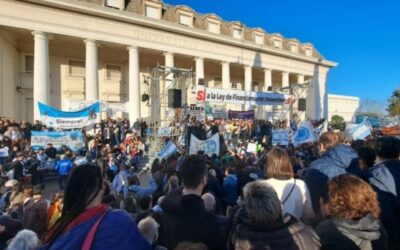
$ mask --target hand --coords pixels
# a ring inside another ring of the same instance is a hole
[[[6,229],[3,225],[0,225],[0,234],[4,233]]]

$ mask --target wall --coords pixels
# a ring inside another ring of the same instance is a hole
[[[328,107],[329,121],[330,121],[333,115],[338,115],[342,116],[345,120],[347,122],[352,122],[355,116],[355,114],[360,105],[360,101],[358,97],[347,96],[337,95],[328,94]]]

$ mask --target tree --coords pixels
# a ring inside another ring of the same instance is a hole
[[[330,125],[331,125],[333,129],[338,129],[336,130],[344,131],[346,127],[346,125],[345,121],[343,117],[338,115],[333,115],[331,119]]]
[[[367,98],[360,101],[360,104],[358,109],[356,112],[357,115],[363,115],[373,117],[381,118],[384,116],[385,112],[385,105],[381,102],[376,100],[370,99]]]
[[[387,109],[386,109],[390,116],[395,116],[400,115],[400,89],[396,89],[392,94],[392,95],[388,100],[388,105]]]

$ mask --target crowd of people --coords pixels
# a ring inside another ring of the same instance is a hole
[[[202,151],[190,156],[184,148],[164,159],[155,159],[149,168],[141,168],[141,158],[146,150],[145,134],[147,129],[145,123],[137,121],[131,126],[127,120],[106,120],[90,131],[84,131],[87,147],[75,153],[66,146],[56,148],[50,143],[46,148],[35,151],[30,148],[30,132],[48,129],[37,121],[32,125],[25,121],[19,123],[9,119],[0,119],[0,175],[1,187],[0,212],[0,249],[217,249],[389,249],[400,249],[400,139],[393,137],[371,138],[349,142],[343,135],[332,132],[321,133],[318,141],[297,146],[273,147],[268,141],[260,140],[261,148],[257,153],[241,150],[251,140],[268,136],[268,128],[273,127],[271,123],[260,121],[228,121],[203,124],[191,121],[191,132],[197,133],[195,127],[204,125],[204,131],[220,133],[222,144],[230,143],[222,148],[220,155],[207,155]],[[48,172],[56,172],[58,176],[58,191],[49,196],[46,192]],[[233,139],[238,127],[246,128],[243,133],[237,141]]]

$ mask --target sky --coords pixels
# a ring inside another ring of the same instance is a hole
[[[387,100],[395,89],[400,87],[400,0],[394,0],[259,0],[164,0],[164,2],[175,5],[182,4],[192,7],[198,13],[215,13],[227,21],[240,21],[248,27],[261,27],[269,33],[280,33],[287,38],[296,38],[302,42],[311,42],[324,58],[338,63],[337,67],[331,70],[328,77],[328,93],[335,94],[357,96],[362,100],[375,100],[385,105]]]

